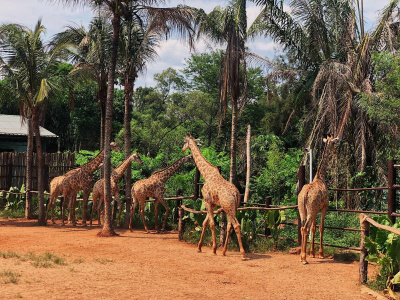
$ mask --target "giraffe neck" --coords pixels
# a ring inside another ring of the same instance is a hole
[[[317,171],[315,175],[314,180],[317,179],[321,179],[319,180],[325,181],[326,173],[328,162],[330,156],[330,152],[326,145],[325,146],[321,160],[318,166]]]
[[[158,177],[160,182],[163,183],[164,183],[174,174],[175,174],[178,169],[185,163],[187,158],[184,156],[170,166],[162,170],[156,172],[151,176],[156,176]]]
[[[102,162],[103,162],[104,154],[104,150],[102,150],[93,160],[81,166],[81,171],[89,175],[93,174],[95,170],[97,170]]]
[[[122,176],[125,171],[130,165],[131,161],[131,157],[129,157],[123,161],[118,167],[114,169],[111,175],[114,180],[119,180]]]
[[[189,145],[191,151],[193,156],[194,162],[195,160],[196,165],[204,179],[205,180],[206,180],[211,177],[212,174],[213,178],[218,178],[214,176],[220,176],[220,174],[217,168],[207,161],[201,153],[197,146],[193,140],[190,140]]]

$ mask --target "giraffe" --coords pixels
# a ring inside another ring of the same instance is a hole
[[[324,137],[325,148],[315,176],[311,183],[304,185],[298,196],[298,206],[301,222],[301,257],[300,259],[303,264],[307,264],[306,255],[306,246],[308,234],[311,228],[312,237],[310,255],[315,258],[314,244],[314,240],[316,228],[316,216],[321,209],[321,223],[319,228],[320,234],[320,238],[319,259],[324,257],[322,244],[323,240],[324,224],[324,219],[329,206],[329,197],[328,190],[325,183],[326,170],[330,154],[335,152],[334,146],[340,139],[329,136],[325,139]]]
[[[118,203],[119,205],[119,213],[117,222],[117,226],[119,226],[120,222],[122,207],[122,203],[119,199],[119,180],[122,176],[126,169],[130,166],[131,162],[135,161],[141,165],[144,165],[140,158],[138,153],[134,153],[126,159],[116,168],[112,171],[111,176],[111,194]],[[101,225],[100,216],[100,211],[102,203],[104,199],[104,177],[96,182],[93,188],[92,199],[93,197],[93,203],[91,212],[90,217],[90,226],[92,226],[92,219],[93,213],[98,200],[98,224]]]
[[[155,198],[155,206],[154,210],[155,216],[155,229],[158,233],[158,224],[157,220],[158,216],[158,204],[160,201],[166,210],[166,214],[163,223],[162,227],[162,231],[164,231],[166,226],[167,219],[169,214],[169,209],[164,200],[163,196],[165,192],[165,184],[168,179],[185,163],[189,162],[194,163],[193,158],[190,154],[186,156],[182,157],[170,166],[154,173],[148,178],[137,181],[133,186],[131,190],[132,199],[132,203],[130,217],[130,223],[129,227],[130,231],[133,231],[132,226],[133,215],[136,207],[139,202],[139,210],[146,232],[149,233],[148,227],[145,222],[144,213],[144,209],[145,201],[147,197],[151,197]]]
[[[197,146],[195,141],[192,136],[186,135],[182,151],[184,152],[188,149],[190,149],[197,167],[199,170],[205,181],[202,191],[205,206],[207,210],[207,215],[203,223],[203,227],[199,243],[197,248],[200,253],[205,232],[209,222],[211,228],[213,244],[212,249],[213,253],[216,254],[217,245],[216,244],[214,213],[214,208],[219,205],[226,213],[228,217],[227,234],[222,253],[225,256],[227,249],[227,245],[232,224],[236,233],[239,245],[241,255],[243,260],[247,259],[245,253],[242,243],[240,225],[236,217],[237,209],[240,203],[240,194],[237,188],[231,183],[225,180],[220,174],[217,168],[208,162],[203,156]]]
[[[64,215],[65,207],[66,203],[69,203],[69,208],[73,225],[76,225],[73,209],[74,210],[76,195],[79,190],[83,190],[83,200],[82,225],[86,227],[86,211],[88,200],[93,183],[92,175],[95,170],[99,168],[103,161],[104,155],[104,148],[93,160],[85,164],[78,168],[71,170],[65,174],[65,176],[61,183],[62,187],[62,192],[64,196],[64,200],[61,213],[62,215],[62,226],[65,226],[64,219]],[[110,143],[111,150],[121,152],[121,150],[115,142]]]
[[[46,222],[48,219],[48,215],[50,208],[51,210],[51,219],[53,224],[55,224],[54,217],[54,208],[56,201],[58,197],[62,192],[62,183],[66,175],[65,174],[56,177],[51,180],[50,185],[50,197],[47,205],[46,216]]]

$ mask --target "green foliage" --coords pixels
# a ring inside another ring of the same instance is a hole
[[[400,120],[400,88],[399,90],[400,82],[400,56],[397,54],[386,52],[377,52],[372,55],[373,66],[374,74],[376,79],[375,84],[376,93],[368,94],[363,94],[359,101],[359,103],[371,118],[390,125],[394,123],[398,123]]]
[[[20,189],[17,187],[11,187],[9,190],[10,193],[5,193],[5,198],[7,202],[5,206],[5,210],[7,211],[14,210],[22,209],[24,207],[25,195],[25,194],[20,195],[16,194],[10,194],[13,193],[25,193],[25,185],[23,184]]]
[[[279,226],[283,220],[284,222],[285,220],[285,211],[283,210],[270,210],[266,215],[266,216],[265,220],[268,226],[271,230],[274,243],[274,248],[276,248],[278,242],[279,232]]]
[[[252,145],[252,149],[254,164],[256,167],[254,171],[256,175],[252,177],[251,189],[254,193],[252,196],[254,202],[263,202],[266,196],[272,196],[277,204],[293,204],[296,200],[294,193],[297,181],[297,177],[295,175],[303,153],[302,151],[295,149],[290,149],[286,152],[283,146],[283,142],[274,135],[270,134],[265,136],[261,135],[257,137]]]
[[[377,263],[380,267],[380,276],[387,279],[386,284],[388,289],[391,290],[394,284],[400,284],[400,237],[388,231],[371,226],[370,231],[370,236],[365,238],[365,246],[368,251],[367,261]],[[400,223],[392,224],[391,220],[386,216],[379,216],[374,220],[381,224],[394,227],[395,228],[400,228]]]

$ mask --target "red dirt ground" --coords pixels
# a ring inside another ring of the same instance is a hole
[[[216,256],[212,254],[210,247],[204,247],[203,253],[197,253],[195,245],[179,242],[176,231],[162,234],[146,234],[141,229],[133,232],[117,228],[118,237],[102,238],[95,236],[100,231],[97,226],[92,228],[74,227],[62,227],[58,224],[45,227],[35,226],[35,221],[13,220],[0,220],[0,252],[12,251],[21,254],[34,253],[40,256],[46,252],[65,258],[68,265],[56,265],[50,268],[37,268],[32,265],[32,261],[15,258],[0,258],[0,272],[9,271],[19,275],[19,283],[3,283],[4,277],[0,277],[0,299],[28,299],[198,299],[359,299],[366,300],[377,299],[358,284],[358,263],[347,264],[335,262],[331,259],[309,259],[309,265],[301,265],[298,255],[276,253],[256,254],[249,254],[250,260],[242,261],[238,252],[228,252],[225,258],[218,249]]]

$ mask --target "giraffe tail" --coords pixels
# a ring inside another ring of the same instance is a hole
[[[303,220],[301,222],[301,227],[304,227],[306,223],[307,219],[307,211],[306,204],[308,200],[309,195],[308,194],[309,190],[305,191],[304,195],[304,199],[302,203],[303,207],[302,206],[303,210],[304,214],[305,214]],[[303,188],[304,190],[304,187]]]

